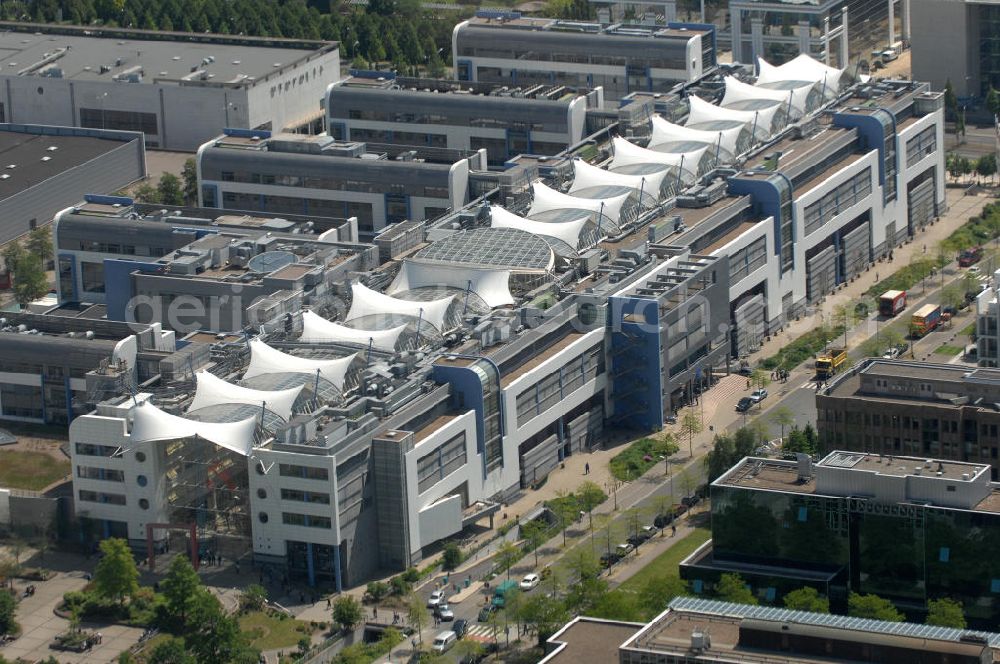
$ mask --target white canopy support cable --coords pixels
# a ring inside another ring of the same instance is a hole
[[[725,108],[712,104],[695,95],[688,96],[690,107],[690,111],[687,123],[692,125],[720,120],[734,120],[743,122],[753,133],[755,139],[763,141],[770,138],[775,115],[778,110],[782,108],[780,104],[775,104],[767,108],[757,111],[750,111]]]
[[[352,300],[351,307],[344,321],[349,321],[363,317],[393,314],[410,316],[416,319],[424,321],[432,325],[440,332],[444,329],[448,310],[454,299],[454,296],[428,301],[413,301],[392,297],[373,290],[359,283],[353,283],[352,288]]]
[[[653,116],[651,138],[649,145],[650,149],[665,143],[697,141],[712,145],[714,149],[717,146],[731,157],[738,155],[738,141],[744,127],[733,127],[717,131],[709,131],[687,127],[672,123],[659,116]]]
[[[328,320],[309,310],[305,310],[302,315],[303,329],[300,339],[311,342],[349,343],[368,346],[370,344],[381,350],[394,351],[399,338],[407,325],[402,325],[384,330],[377,330],[361,329],[345,326]]]
[[[132,409],[133,419],[130,442],[136,444],[197,437],[244,456],[250,456],[258,420],[256,416],[235,422],[219,423],[204,422],[185,418],[169,414],[147,401]]]
[[[299,386],[291,389],[269,391],[252,389],[230,383],[207,371],[201,371],[196,374],[197,386],[195,396],[187,410],[191,412],[206,407],[222,404],[246,404],[264,407],[286,421],[290,419],[293,406],[303,387]]]
[[[578,248],[582,231],[589,219],[585,217],[565,222],[543,222],[525,218],[510,212],[501,206],[492,205],[490,209],[491,221],[491,228],[513,228],[526,231],[538,235],[542,235],[555,238],[564,242],[575,250]]]
[[[471,266],[456,266],[434,262],[427,262],[404,258],[400,271],[386,293],[390,295],[422,287],[446,286],[474,292],[491,308],[513,305],[515,301],[509,289],[510,270],[497,268],[479,268]]]
[[[763,99],[776,101],[784,104],[790,118],[798,118],[803,116],[807,110],[809,94],[815,88],[815,83],[808,82],[798,87],[787,90],[765,88],[745,83],[731,76],[726,76],[725,81],[726,91],[720,106],[727,107],[732,104],[747,100]]]
[[[840,82],[844,70],[831,67],[817,60],[806,54],[801,54],[793,59],[779,66],[772,65],[758,57],[758,71],[757,84],[785,81],[806,81],[822,85],[824,99],[833,99],[839,94]]]
[[[251,359],[243,378],[248,379],[267,374],[296,373],[316,374],[333,384],[337,389],[342,391],[348,369],[355,358],[356,353],[343,358],[327,360],[319,360],[292,355],[271,347],[258,338],[250,341]]]
[[[528,212],[529,217],[551,210],[570,209],[590,211],[606,217],[615,223],[620,223],[621,209],[631,194],[622,194],[604,199],[597,199],[574,196],[557,191],[539,181],[532,183],[533,198],[531,206]]]
[[[708,149],[708,145],[686,152],[661,152],[640,147],[621,137],[615,137],[613,141],[614,155],[610,167],[615,168],[637,164],[658,164],[666,166],[681,172],[682,181],[686,184],[692,184],[697,178],[701,160]]]
[[[659,200],[662,184],[669,172],[666,167],[659,171],[646,175],[630,175],[611,172],[588,163],[581,159],[575,159],[573,163],[574,169],[574,180],[569,192],[571,194],[585,190],[605,186],[618,186],[631,188],[639,194],[639,203],[644,207],[651,207]]]

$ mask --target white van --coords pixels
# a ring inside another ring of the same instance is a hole
[[[433,642],[432,649],[434,652],[443,653],[450,649],[457,642],[457,634],[453,631],[443,631],[436,636]]]

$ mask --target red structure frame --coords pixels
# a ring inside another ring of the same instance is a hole
[[[151,572],[155,570],[155,553],[153,545],[153,529],[178,530],[186,530],[189,532],[191,549],[190,554],[191,563],[196,571],[199,567],[197,528],[196,524],[185,525],[181,524],[157,523],[146,524],[146,531],[148,564],[148,568]]]

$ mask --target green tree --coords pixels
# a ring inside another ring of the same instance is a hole
[[[412,592],[408,597],[406,602],[408,623],[414,628],[418,635],[421,644],[423,643],[422,636],[422,628],[429,622],[429,612],[422,598]]]
[[[784,439],[785,433],[785,428],[793,425],[795,421],[794,414],[791,409],[785,406],[779,406],[772,411],[769,416],[770,420],[780,427],[781,434],[781,438]]]
[[[995,116],[1000,115],[1000,95],[998,95],[997,90],[990,86],[985,99],[986,106],[990,112]]]
[[[965,629],[967,625],[963,610],[963,606],[961,602],[948,598],[942,598],[937,600],[930,600],[928,603],[928,614],[926,620],[926,624],[930,625],[955,628],[958,629]]]
[[[715,587],[715,593],[718,599],[729,602],[752,605],[757,605],[758,601],[744,580],[739,574],[731,573],[725,573],[721,575]]]
[[[383,581],[375,581],[367,584],[366,595],[369,600],[377,604],[390,594],[390,586]]]
[[[344,632],[349,632],[362,622],[364,616],[362,606],[352,595],[342,595],[334,601],[332,609],[332,616],[333,622],[337,623]]]
[[[997,172],[997,167],[996,154],[989,153],[979,158],[976,163],[976,170],[977,174],[985,178],[992,178]]]
[[[507,579],[510,580],[510,571],[514,564],[522,557],[523,553],[520,548],[511,542],[507,541],[500,545],[494,557],[494,564],[499,574],[506,572]]]
[[[813,612],[818,613],[830,613],[829,600],[825,597],[821,596],[815,588],[809,587],[804,587],[793,591],[786,594],[783,599],[784,606],[789,609]]]
[[[5,590],[0,590],[0,635],[11,633],[17,630],[17,624],[15,620],[16,602],[13,596]]]
[[[574,496],[564,491],[558,491],[557,496],[558,500],[553,501],[549,504],[558,521],[563,538],[563,546],[565,546],[567,541],[567,531],[569,527],[577,518],[579,514],[578,506]]]
[[[735,443],[733,437],[727,434],[716,434],[714,439],[712,448],[705,457],[703,462],[706,470],[707,480],[710,483],[725,473],[737,460],[736,456]]]
[[[174,557],[169,566],[166,576],[160,584],[160,589],[164,599],[164,610],[167,621],[178,629],[185,628],[192,608],[202,587],[201,579],[186,556],[179,555]]]
[[[693,450],[693,436],[701,432],[703,428],[703,424],[700,415],[691,409],[689,409],[682,417],[680,423],[681,430],[683,434],[687,435],[689,444],[689,456],[694,457]]]
[[[588,612],[588,616],[611,620],[638,622],[643,620],[644,614],[632,596],[620,591],[612,591],[604,594]]]
[[[537,593],[528,597],[524,602],[520,610],[519,620],[538,636],[538,645],[541,645],[564,624],[569,620],[569,614],[563,602],[557,598],[545,594]]]
[[[649,619],[662,612],[675,597],[686,595],[689,591],[686,582],[674,575],[661,575],[648,580],[638,594],[638,603],[644,614],[643,619]]]
[[[181,180],[175,175],[171,173],[164,173],[160,178],[157,187],[160,202],[166,205],[184,205],[184,193],[182,187]]]
[[[143,203],[153,204],[162,203],[158,188],[146,181],[134,187],[132,191],[132,198],[136,201]]]
[[[30,231],[25,242],[25,249],[29,252],[39,257],[44,264],[53,258],[54,252],[53,240],[50,225],[45,225],[34,228]]]
[[[196,206],[198,201],[197,165],[194,158],[190,158],[185,161],[182,171],[183,193],[184,204],[190,206]]]
[[[151,653],[148,660],[148,664],[196,664],[196,658],[187,652],[183,639],[168,637],[167,639],[158,643]]]
[[[93,579],[95,591],[99,596],[117,600],[121,605],[138,590],[138,572],[133,555],[126,540],[119,538],[110,538],[102,541],[99,546],[102,556],[95,570]]]
[[[548,531],[547,525],[541,520],[536,519],[524,524],[520,527],[520,536],[534,553],[535,562],[535,566],[538,567],[538,559],[539,549],[544,542]]]
[[[586,481],[579,486],[576,492],[580,509],[588,514],[589,524],[590,530],[593,530],[593,510],[607,499],[607,497],[603,490],[595,483],[591,481]]]
[[[457,568],[462,561],[462,553],[457,543],[453,542],[449,542],[443,547],[442,558],[442,568],[448,571],[451,571]]]
[[[902,622],[905,618],[893,605],[890,601],[873,594],[864,595],[851,592],[848,599],[848,615],[855,617],[873,619],[894,622]]]
[[[462,638],[453,646],[452,651],[459,662],[470,662],[479,661],[485,653],[485,648],[483,644],[476,640],[469,638]]]
[[[245,588],[240,597],[240,607],[242,611],[262,611],[266,606],[268,595],[266,588],[258,584],[251,584]]]
[[[188,622],[189,627],[184,636],[185,643],[199,664],[212,664],[221,662],[245,664],[255,661],[259,656],[259,652],[250,647],[247,637],[242,633],[236,620],[226,614],[217,598],[204,588],[200,588],[196,591]]]

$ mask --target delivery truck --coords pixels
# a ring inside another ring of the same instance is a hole
[[[940,305],[928,304],[919,309],[912,315],[910,325],[910,333],[913,338],[920,338],[937,328],[941,321],[941,309]]]
[[[893,317],[905,309],[906,305],[906,292],[899,290],[889,290],[882,294],[879,299],[879,314],[886,317]]]
[[[817,358],[815,364],[816,377],[821,380],[827,380],[835,375],[846,363],[848,359],[847,348],[829,348],[821,353]]]

